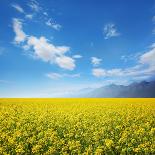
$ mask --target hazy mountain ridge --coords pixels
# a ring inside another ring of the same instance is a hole
[[[114,84],[95,89],[84,96],[86,97],[95,98],[111,98],[109,97],[116,98],[114,97],[123,98],[131,98],[129,97],[138,98],[154,98],[155,96],[155,81],[148,82],[144,81],[143,81],[139,83],[133,83],[127,86],[121,85],[116,85]]]

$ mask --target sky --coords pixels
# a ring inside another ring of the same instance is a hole
[[[74,93],[78,93],[83,90],[97,88],[105,85],[114,84],[120,84],[127,85],[133,82],[137,82],[145,80],[153,80],[155,76],[155,0],[142,0],[140,1],[130,0],[72,0],[3,0],[0,3],[0,97],[62,97]]]

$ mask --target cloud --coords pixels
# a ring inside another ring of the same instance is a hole
[[[155,48],[155,43],[154,43],[150,45],[149,48],[151,49]]]
[[[51,79],[58,79],[63,77],[61,74],[57,73],[47,73],[46,76]]]
[[[18,44],[25,41],[26,39],[26,34],[23,32],[22,27],[22,21],[20,19],[14,18],[13,19],[13,29],[16,35],[14,40],[16,44]]]
[[[22,13],[24,13],[24,11],[22,7],[20,5],[16,4],[12,4],[11,6],[19,12]]]
[[[95,57],[91,57],[91,64],[92,62],[93,66],[97,66],[100,65],[100,64],[102,60],[102,59]]]
[[[105,37],[103,38],[108,39],[112,37],[116,37],[121,35],[120,34],[117,30],[115,24],[111,24],[113,23],[109,24],[106,24],[104,27],[103,32],[105,36]]]
[[[75,67],[75,60],[73,58],[66,56],[65,57],[65,53],[69,51],[71,49],[67,46],[56,46],[51,43],[49,43],[47,39],[44,37],[43,36],[39,38],[39,39],[33,36],[29,36],[31,37],[28,37],[28,41],[27,44],[30,49],[31,46],[34,51],[35,56],[40,59],[46,62],[54,63],[58,65],[60,67],[64,69],[73,70]]]
[[[106,76],[106,70],[101,68],[96,68],[92,70],[92,74],[97,77],[101,77]]]
[[[73,55],[73,58],[78,59],[83,57],[80,55]]]
[[[56,30],[59,30],[63,27],[61,25],[56,23],[51,20],[53,19],[49,19],[46,23],[46,25]]]
[[[124,69],[120,68],[111,69],[107,70],[108,69],[98,68],[92,69],[92,74],[97,77],[101,77],[118,78],[129,78],[134,80],[138,80],[142,79],[144,80],[152,77],[155,76],[155,48],[153,45],[152,48],[148,51],[142,54],[138,57],[137,65],[133,66],[134,67],[129,67]]]
[[[42,36],[39,38],[38,38],[34,36],[26,35],[23,30],[22,28],[22,24],[21,20],[14,18],[13,21],[13,28],[16,35],[14,40],[16,41],[14,42],[18,44],[23,42],[26,44],[22,44],[22,48],[25,50],[30,50],[30,48],[32,52],[32,56],[38,59],[40,59],[46,62],[50,62],[51,64],[55,64],[59,66],[61,68],[69,70],[74,70],[75,66],[76,68],[75,61],[72,57],[70,57],[65,55],[69,50],[70,52],[70,47],[66,46],[56,46],[53,44],[49,42],[50,41],[43,36]]]
[[[38,12],[42,10],[41,6],[39,4],[36,0],[31,0],[28,4],[28,5],[33,11]]]
[[[108,70],[101,68],[94,68],[92,71],[93,75],[97,77],[108,77],[119,76],[123,76],[123,72],[124,73],[122,69],[117,69],[119,68]]]
[[[70,70],[74,70],[75,66],[75,60],[69,57],[65,56],[61,56],[56,58],[56,62],[59,66],[59,67]]]
[[[47,16],[48,16],[48,13],[47,12],[43,12],[44,15]]]
[[[148,52],[147,52],[140,56],[140,63],[145,64],[147,64],[151,67],[155,67],[155,48],[153,45],[153,48]]]
[[[115,68],[117,69],[106,70],[102,68],[96,68],[92,70],[93,75],[97,77],[109,77],[118,76],[122,76],[123,74],[123,73],[122,69],[119,69]]]
[[[26,14],[23,8],[18,4],[12,4],[11,6],[19,12],[25,14],[25,18],[28,19],[32,19],[33,18],[33,14]]]
[[[125,62],[132,61],[136,61],[138,58],[139,60],[139,58],[141,54],[139,51],[138,53],[126,55],[122,55],[120,59],[124,61]]]
[[[80,74],[62,74],[51,72],[52,73],[47,73],[46,76],[51,79],[58,79],[66,77],[73,78],[80,77]]]
[[[28,14],[24,16],[26,17],[24,18],[31,19],[33,18],[33,14]]]
[[[92,69],[92,74],[97,77],[103,77],[116,78],[120,77],[118,78],[122,77],[127,78],[137,79],[145,76],[146,77],[148,78],[152,76],[153,75],[155,75],[155,67],[154,69],[148,68],[143,67],[145,66],[138,65],[130,68],[128,68],[124,69],[118,68],[107,70],[102,68],[98,68]]]

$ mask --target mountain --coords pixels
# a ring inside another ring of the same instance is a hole
[[[127,86],[122,85],[118,85],[112,84],[113,85],[104,86],[100,88],[98,88],[88,93],[85,97],[96,98],[128,98],[154,98],[155,96],[155,81],[147,82],[148,81],[144,81],[137,83],[133,83]]]

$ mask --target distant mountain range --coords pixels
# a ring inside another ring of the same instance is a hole
[[[133,83],[127,86],[121,85],[117,85],[113,84],[106,86],[101,87],[93,90],[90,90],[90,92],[88,92],[82,95],[79,96],[81,97],[98,98],[154,98],[155,96],[155,81],[148,82],[144,81],[137,83]]]

